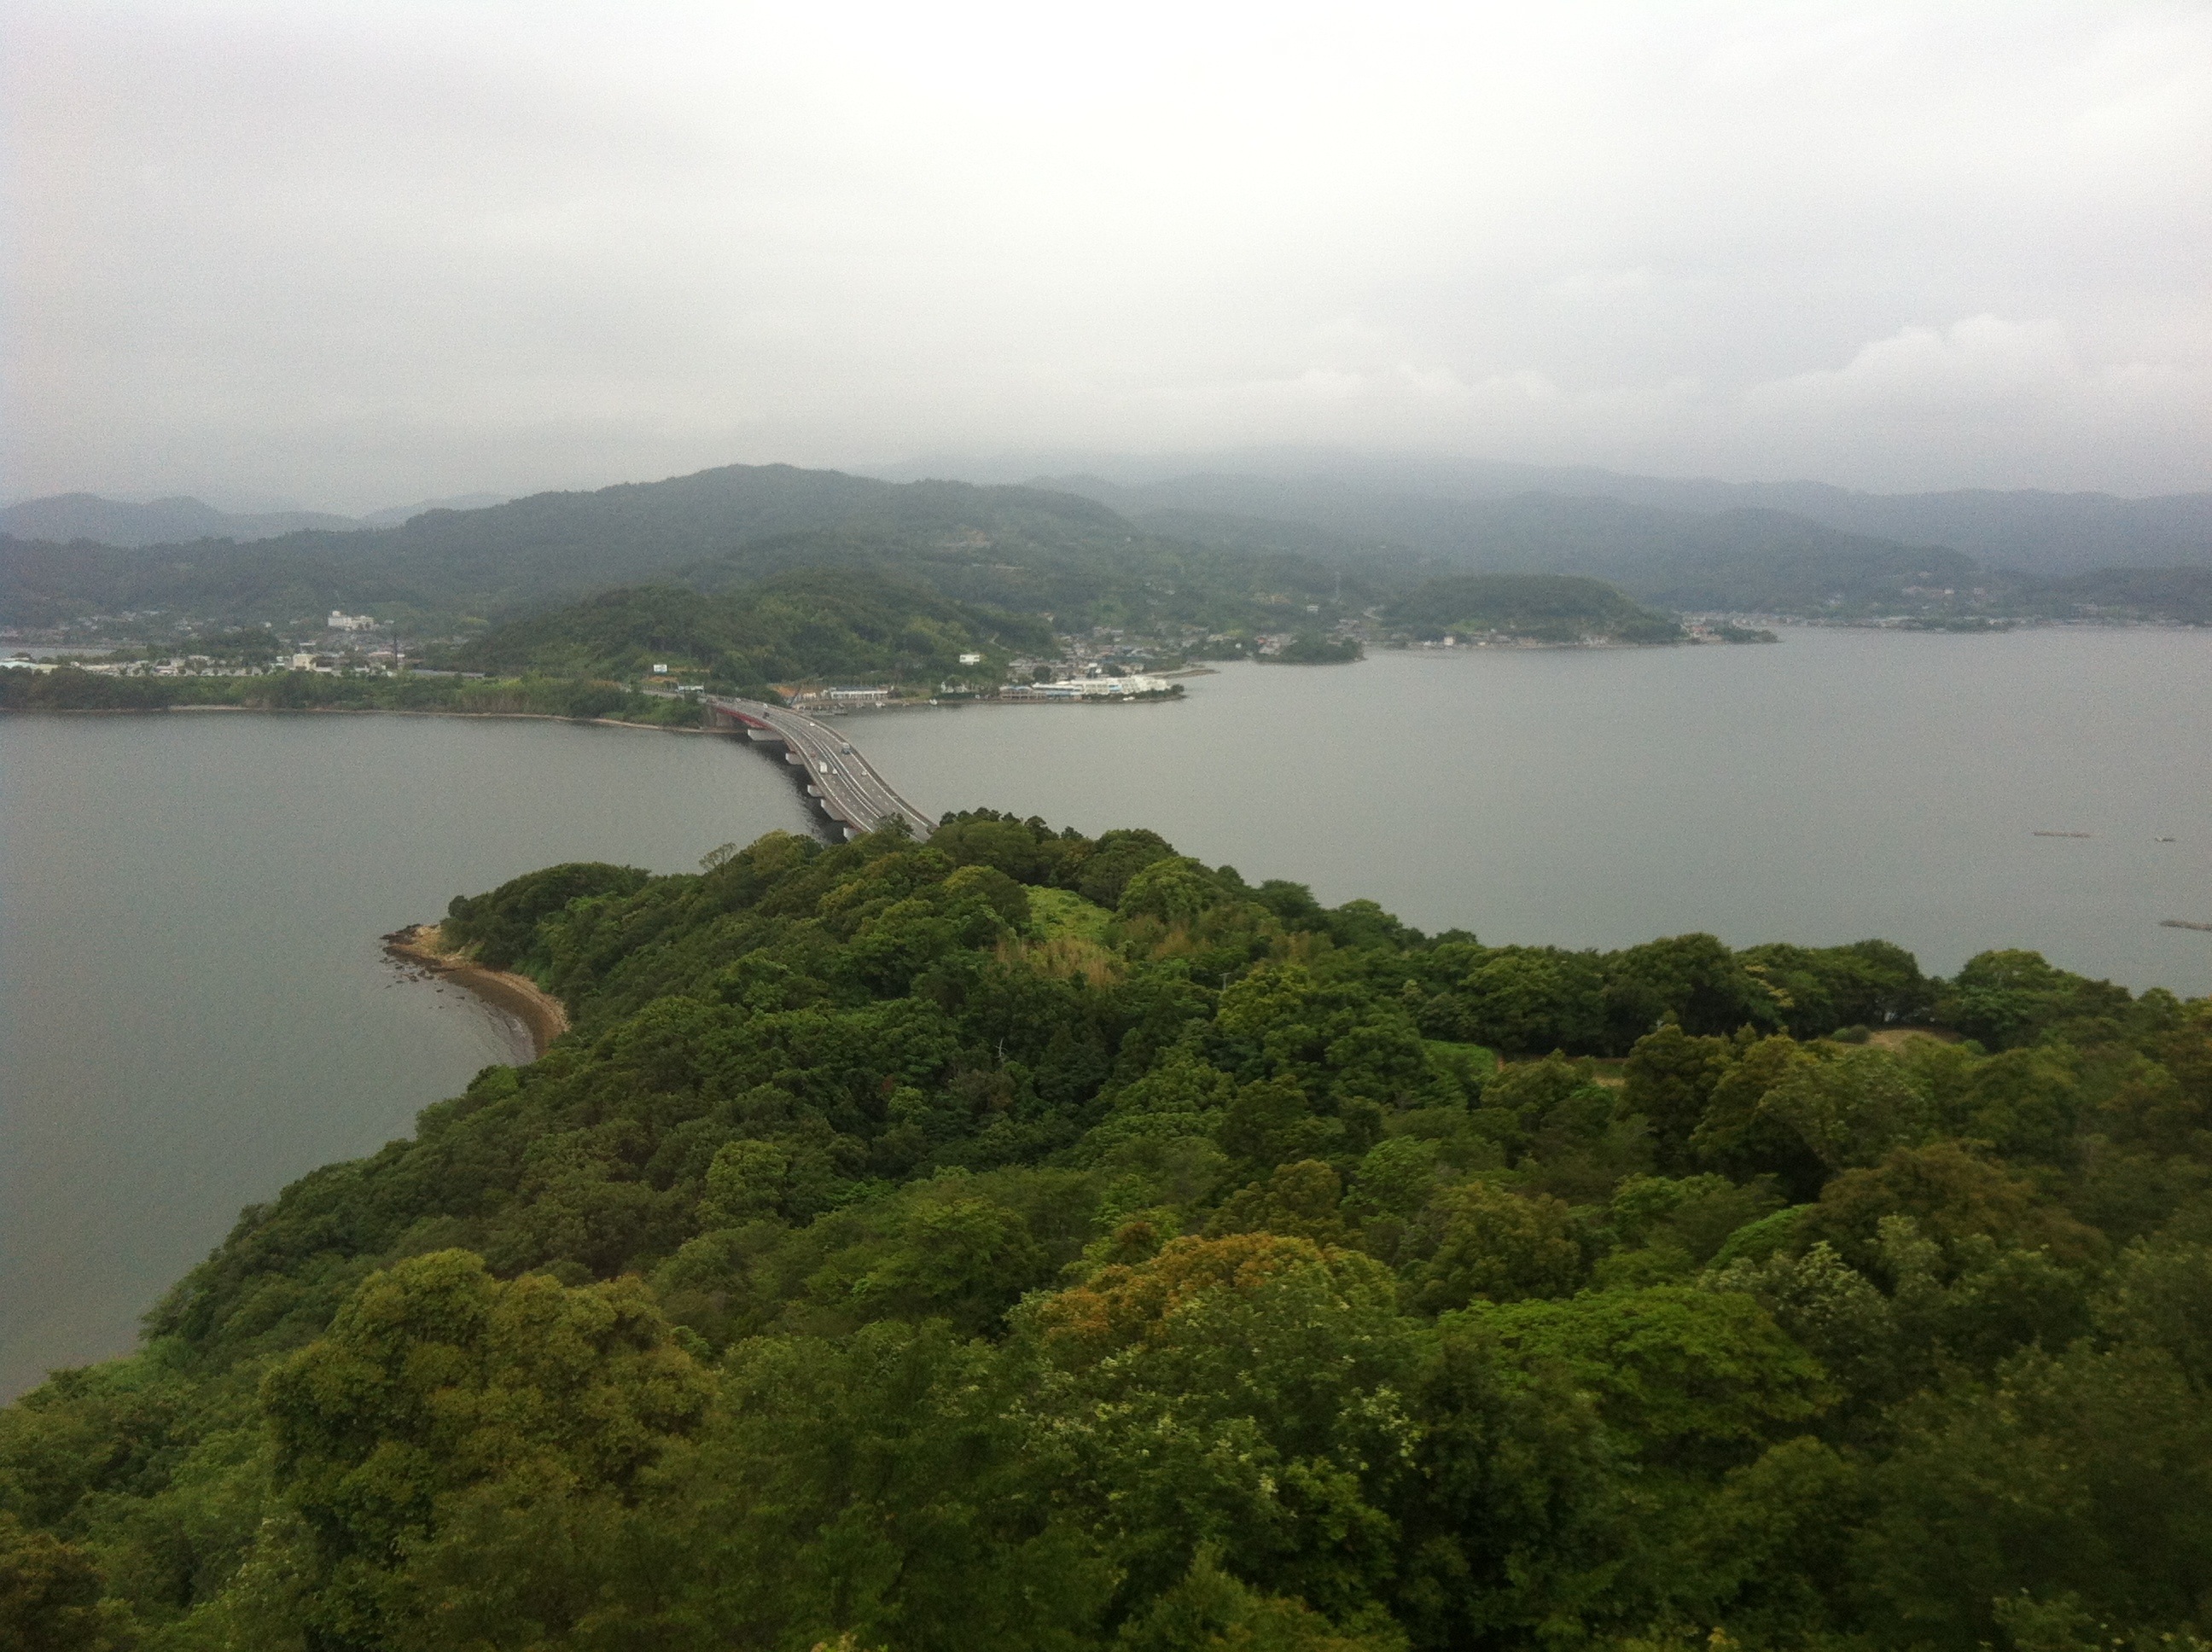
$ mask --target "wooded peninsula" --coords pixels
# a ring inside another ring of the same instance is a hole
[[[2202,1649],[2212,1565],[2212,1005],[2078,978],[2027,952],[1986,952],[1942,981],[1891,944],[1741,949],[1691,934],[1606,953],[1489,944],[1188,859],[1146,829],[1084,835],[980,811],[949,817],[925,844],[889,829],[836,847],[777,833],[683,876],[563,865],[452,904],[442,943],[558,997],[573,1027],[530,1066],[491,1067],[375,1156],[315,1171],[258,1208],[154,1312],[135,1356],[63,1374],[0,1413],[0,1626],[25,1648],[1184,1649],[1374,1652],[1450,1648]]]

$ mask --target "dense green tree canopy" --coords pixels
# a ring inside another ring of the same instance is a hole
[[[493,672],[635,678],[664,664],[678,677],[755,690],[780,680],[893,676],[923,681],[980,673],[983,681],[997,681],[1012,652],[1053,648],[1050,629],[1036,617],[949,602],[919,586],[866,569],[826,568],[781,574],[724,595],[707,596],[668,586],[603,592],[576,604],[510,623],[471,642],[461,655],[464,665]],[[962,667],[963,653],[981,653],[985,666]]]
[[[0,1635],[28,1648],[1000,1649],[1612,1648],[2056,1652],[2204,1645],[2212,1570],[2212,1006],[2080,980],[2030,953],[1990,953],[1936,982],[1893,946],[1733,948],[1695,934],[1607,953],[1490,947],[1197,862],[1142,829],[1091,837],[985,811],[835,846],[777,833],[675,878],[589,864],[550,868],[454,903],[448,938],[560,995],[574,1028],[529,1066],[490,1068],[375,1156],[319,1169],[255,1210],[157,1309],[139,1354],[56,1377],[0,1414]]]
[[[222,539],[124,550],[83,543],[63,547],[0,537],[0,623],[44,625],[91,616],[160,610],[203,621],[301,623],[337,607],[420,625],[515,619],[614,589],[680,587],[696,595],[738,592],[795,573],[871,580],[937,602],[1049,618],[1069,629],[1175,623],[1206,628],[1281,629],[1262,623],[1318,607],[1356,613],[1375,599],[1363,575],[1297,552],[1249,550],[1160,536],[1087,499],[1047,489],[929,481],[897,484],[837,472],[775,465],[726,466],[653,483],[532,495],[483,509],[427,511],[395,527],[364,531],[303,531],[238,545]],[[605,614],[572,619],[568,646],[605,642]],[[637,617],[679,638],[692,634],[682,614],[658,606]],[[731,631],[726,616],[708,629],[714,638]]]
[[[1391,623],[1428,638],[1453,632],[1471,637],[1486,635],[1560,643],[1588,640],[1653,642],[1680,641],[1681,626],[1671,616],[1644,607],[1604,580],[1567,574],[1457,574],[1431,580],[1398,597],[1387,611]]]

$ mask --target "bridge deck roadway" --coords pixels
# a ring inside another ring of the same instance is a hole
[[[720,716],[748,728],[765,731],[783,741],[789,753],[805,766],[810,785],[819,795],[825,811],[853,833],[869,831],[886,818],[903,818],[917,838],[927,838],[936,823],[893,790],[845,736],[808,715],[785,708],[742,699],[709,697],[705,703]]]

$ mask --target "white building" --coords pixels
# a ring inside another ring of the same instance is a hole
[[[1000,690],[1001,698],[1030,700],[1074,700],[1119,698],[1167,691],[1171,685],[1164,678],[1133,673],[1124,677],[1088,677],[1050,683],[1010,686]]]
[[[327,628],[331,630],[363,631],[374,629],[377,623],[373,617],[366,615],[349,615],[340,610],[332,610],[328,618]]]

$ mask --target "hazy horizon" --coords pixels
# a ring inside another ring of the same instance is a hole
[[[1300,446],[1901,492],[1983,487],[2150,495],[2212,489],[2212,301],[2200,280],[2212,243],[2212,9],[2184,4],[1445,7],[799,9],[387,4],[24,0],[10,32],[1,495],[195,495],[222,507],[361,512],[437,495],[580,489],[774,460],[867,472],[1088,453],[1159,457]]]
[[[1021,484],[1086,476],[1132,487],[1206,473],[1237,474],[1260,455],[1253,450],[1202,450],[1183,454],[1133,452],[1042,450],[1027,454],[1018,452],[925,455],[912,459],[807,466],[896,483],[924,479],[964,481],[983,485]],[[0,509],[61,496],[88,495],[125,504],[145,505],[185,498],[234,515],[327,513],[363,518],[402,509],[477,508],[527,496],[526,493],[461,495],[350,507],[288,495],[240,493],[219,488],[119,490],[85,486],[55,494],[0,493]],[[1363,452],[1331,446],[1264,450],[1279,476],[1293,456],[1310,453],[1322,475],[1329,461],[1348,459],[1510,465],[1481,456],[1383,448]],[[1747,477],[1607,471],[1626,480],[1716,481],[1725,483],[1838,486],[1817,477]],[[569,484],[551,483],[530,493],[577,491],[671,480],[696,471]],[[2130,501],[2203,494],[2212,489],[2127,493],[2109,489],[2008,490],[2103,494]],[[1905,496],[1952,489],[1851,489],[1875,496]],[[726,463],[764,466],[789,462],[771,456]],[[1534,467],[1528,491],[1542,492],[1541,467]],[[1595,468],[1562,466],[1553,468],[1562,476]]]

